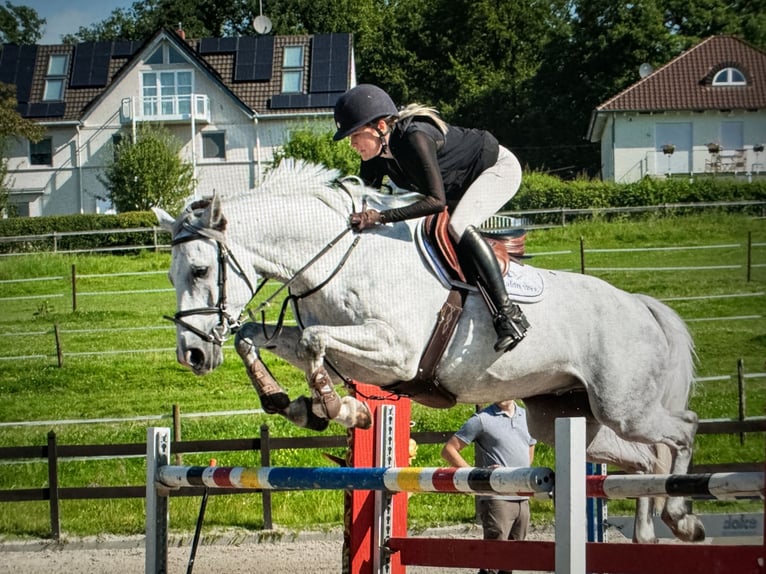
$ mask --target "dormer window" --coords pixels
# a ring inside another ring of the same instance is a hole
[[[68,54],[53,54],[49,56],[48,68],[46,75],[43,96],[43,101],[63,101],[64,89],[68,66]]]
[[[746,79],[744,74],[738,69],[734,67],[728,67],[717,72],[712,81],[712,86],[739,86],[746,85]]]
[[[282,93],[301,93],[303,86],[303,46],[286,46],[284,49],[283,59],[282,82]]]

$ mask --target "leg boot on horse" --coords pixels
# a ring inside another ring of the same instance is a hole
[[[510,301],[502,278],[502,274],[493,251],[474,226],[468,226],[463,233],[458,246],[458,250],[461,266],[476,275],[478,286],[493,317],[493,324],[497,334],[497,340],[493,348],[498,352],[504,352],[511,349],[524,338],[529,324],[520,307]]]

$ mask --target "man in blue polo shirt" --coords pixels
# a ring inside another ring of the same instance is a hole
[[[457,432],[446,442],[440,455],[454,467],[471,467],[459,452],[473,442],[476,446],[476,466],[489,467],[528,467],[532,463],[536,441],[528,432],[525,409],[517,405],[513,399],[495,403],[471,416]],[[523,540],[526,536],[530,518],[529,502],[527,497],[501,496],[481,496],[476,498],[483,529],[483,539]],[[497,570],[479,570],[480,574],[497,574]]]

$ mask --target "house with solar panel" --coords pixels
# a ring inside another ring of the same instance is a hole
[[[717,175],[748,177],[766,172],[766,155],[763,150],[766,139],[766,52],[732,36],[711,36],[655,71],[647,64],[640,67],[640,80],[601,104],[592,113],[587,139],[601,144],[602,180],[630,183],[646,177]]]
[[[351,34],[271,35],[187,40],[181,31],[161,30],[145,42],[125,41],[87,42],[74,45],[4,45],[0,57],[0,81],[16,85],[19,114],[45,127],[45,136],[40,142],[17,140],[9,151],[10,201],[23,216],[105,212],[110,207],[107,190],[99,179],[113,157],[114,145],[123,137],[130,136],[142,122],[160,123],[182,141],[182,156],[194,166],[198,196],[256,188],[272,160],[273,152],[288,141],[291,130],[307,128],[334,129],[332,110],[337,98],[356,83]]]

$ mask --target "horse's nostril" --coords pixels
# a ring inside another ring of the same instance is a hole
[[[204,364],[205,356],[201,350],[197,348],[192,348],[187,351],[188,361],[189,365],[196,370]]]

